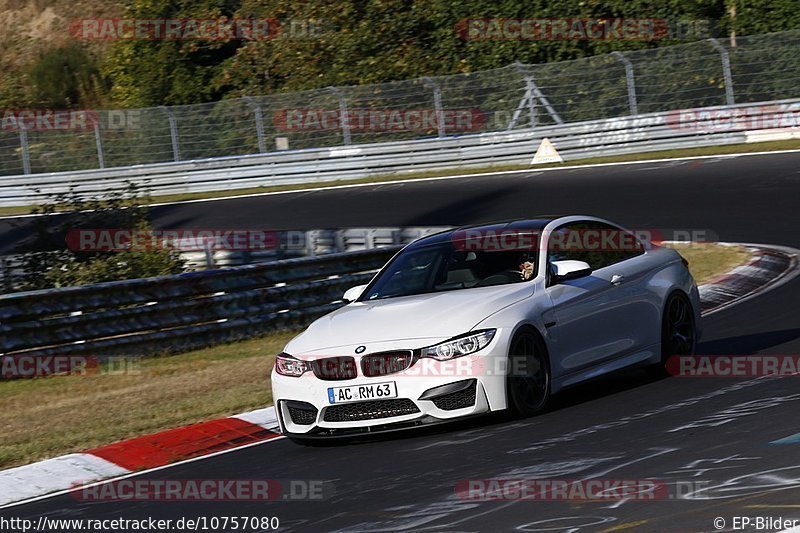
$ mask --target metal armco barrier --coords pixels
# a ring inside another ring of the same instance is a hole
[[[698,108],[607,119],[463,136],[321,148],[110,169],[5,177],[0,180],[0,206],[26,205],[45,200],[50,194],[67,192],[71,188],[84,196],[96,196],[114,188],[123,188],[126,182],[132,181],[147,187],[154,195],[198,192],[321,182],[444,169],[480,167],[513,164],[529,164],[543,138],[549,138],[565,160],[662,150],[742,143],[755,140],[753,132],[776,132],[781,135],[800,131],[800,99]]]
[[[0,296],[0,354],[7,357],[23,355],[91,355],[101,358],[114,355],[141,355],[184,351],[251,337],[270,330],[300,326],[342,305],[341,296],[347,288],[368,282],[377,270],[402,247],[394,246],[367,250],[288,260],[170,276],[103,283],[87,286],[18,293]]]
[[[232,250],[216,247],[213,241],[206,241],[207,249],[182,250],[177,253],[185,262],[185,271],[193,271],[237,266],[303,257],[312,257],[326,254],[379,248],[380,247],[405,245],[425,236],[449,229],[444,226],[437,227],[382,227],[288,231],[275,231],[278,243],[275,247],[257,250]],[[0,294],[24,291],[27,272],[24,267],[24,254],[0,256]]]

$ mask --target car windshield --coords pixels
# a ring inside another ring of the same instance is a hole
[[[362,300],[371,300],[438,292],[518,283],[530,280],[536,275],[536,253],[533,249],[521,250],[468,250],[460,249],[451,242],[447,242],[409,249],[398,255],[374,281],[365,293]]]

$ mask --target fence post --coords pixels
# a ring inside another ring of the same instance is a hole
[[[22,122],[18,122],[19,130],[19,135],[23,168],[24,174],[31,174],[31,166],[29,146],[27,135],[24,124]]]
[[[430,77],[422,77],[422,79],[426,88],[430,88],[433,93],[435,114],[437,123],[437,130],[439,139],[446,136],[443,112],[441,101],[441,91],[437,83]]]
[[[532,76],[528,75],[525,75],[526,92],[529,96],[528,100],[527,100],[530,119],[530,123],[531,129],[537,125],[538,119],[536,109],[536,100],[534,96],[534,82]]]
[[[730,61],[728,51],[715,39],[711,37],[708,41],[720,54],[722,62],[722,66],[725,86],[726,102],[727,105],[734,105],[735,103]]]
[[[517,109],[508,128],[509,130],[513,128],[519,116],[519,113],[526,100],[531,112],[531,128],[537,124],[534,121],[535,101],[538,100],[556,124],[563,124],[563,120],[549,101],[536,84],[534,77],[528,66],[523,64],[518,60],[512,65],[525,76],[526,88],[526,92]]]
[[[624,64],[626,80],[630,114],[634,116],[638,115],[638,105],[636,93],[633,66],[631,62],[622,52],[616,51],[610,53],[619,59]]]
[[[259,153],[267,153],[264,135],[263,120],[261,106],[254,101],[251,97],[245,95],[244,99],[254,112],[255,122]]]
[[[181,157],[179,146],[177,127],[176,119],[173,112],[167,106],[158,106],[168,117],[174,162],[180,161]]]
[[[335,95],[338,100],[339,106],[340,124],[343,137],[343,143],[347,145],[351,144],[351,135],[348,111],[344,95],[341,90],[336,87],[331,86],[327,88],[331,93]]]
[[[215,243],[213,239],[204,239],[203,247],[206,263],[205,269],[215,269],[214,253],[214,249]]]
[[[99,119],[94,122],[94,131],[96,147],[99,167],[101,169],[105,168],[105,164],[104,151],[101,134],[100,122]]]
[[[513,64],[515,69],[523,75],[526,89],[524,95],[516,109],[509,124],[507,129],[511,130],[516,124],[522,111],[526,104],[528,108],[530,121],[530,127],[533,128],[537,125],[536,100],[534,96],[534,84],[533,79],[527,67],[522,63],[518,61]]]

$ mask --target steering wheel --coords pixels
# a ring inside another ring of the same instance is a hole
[[[519,271],[510,270],[504,271],[506,272],[491,275],[483,279],[475,285],[476,287],[489,286],[509,283],[515,281],[515,279],[521,279]]]

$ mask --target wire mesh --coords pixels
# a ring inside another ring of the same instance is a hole
[[[0,135],[0,175],[20,175],[28,164],[32,173],[113,167],[261,153],[290,149],[304,149],[471,134],[629,116],[635,108],[638,114],[726,104],[731,91],[736,103],[763,102],[800,96],[796,88],[800,70],[800,29],[772,34],[738,37],[735,44],[721,39],[718,47],[707,40],[678,45],[534,65],[517,64],[486,71],[384,83],[230,99],[210,103],[169,107],[98,111],[100,128],[33,129],[22,134],[5,120]],[[730,62],[730,80],[726,76],[723,59],[726,51]]]

